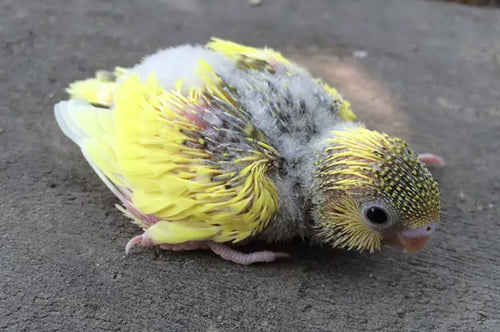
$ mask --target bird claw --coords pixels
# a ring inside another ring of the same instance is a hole
[[[131,248],[136,244],[140,244],[144,247],[149,247],[153,245],[153,244],[149,236],[145,233],[144,234],[138,235],[132,238],[127,244],[125,248],[125,254],[129,254]]]
[[[129,240],[125,248],[125,253],[128,255],[130,251],[130,250],[135,244],[142,243],[142,235],[139,235],[134,237],[130,240]]]

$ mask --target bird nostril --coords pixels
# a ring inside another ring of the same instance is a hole
[[[401,233],[401,235],[407,238],[415,239],[416,238],[428,237],[436,230],[437,226],[435,223],[431,222],[426,225],[422,226],[419,228],[406,230]]]

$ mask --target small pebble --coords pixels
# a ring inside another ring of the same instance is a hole
[[[262,4],[262,0],[249,0],[249,3],[253,6],[258,6]]]
[[[352,53],[355,58],[361,58],[359,59],[366,58],[368,54],[365,50],[364,50],[357,50]]]

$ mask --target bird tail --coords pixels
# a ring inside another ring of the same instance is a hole
[[[130,201],[130,187],[122,177],[115,151],[115,134],[113,112],[107,108],[113,105],[115,82],[110,78],[104,77],[102,72],[97,74],[95,78],[73,83],[68,89],[72,99],[55,104],[54,111],[56,120],[63,132],[68,137],[80,147],[86,159],[95,171],[113,193],[124,202]]]

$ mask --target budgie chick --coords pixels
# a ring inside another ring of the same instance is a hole
[[[271,261],[289,255],[280,252],[264,251],[243,254],[233,247],[245,240],[281,241],[299,237],[338,248],[375,251],[386,245],[400,246],[411,252],[421,249],[437,226],[440,215],[440,194],[437,184],[423,163],[442,163],[441,158],[431,155],[417,156],[403,140],[364,128],[337,91],[273,50],[253,48],[215,38],[205,46],[182,46],[165,49],[145,58],[131,69],[118,68],[113,72],[98,72],[96,77],[71,84],[67,90],[71,98],[55,105],[55,116],[62,131],[79,146],[90,165],[121,202],[117,207],[143,229],[143,233],[132,238],[126,246],[126,252],[135,244],[173,250],[210,249],[225,259],[242,264]]]

